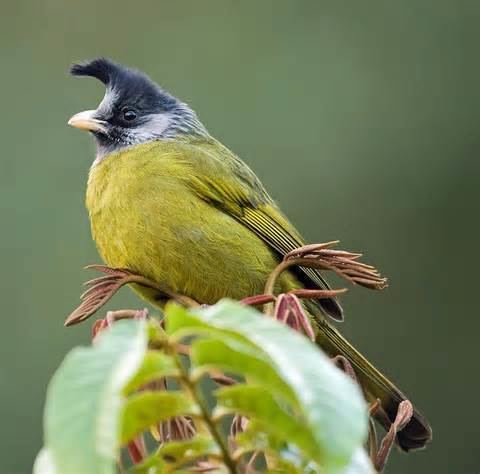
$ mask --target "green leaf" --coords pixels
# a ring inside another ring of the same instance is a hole
[[[129,474],[164,474],[167,472],[165,463],[155,454],[153,454],[146,458],[142,463],[132,466],[128,471]]]
[[[377,474],[377,472],[374,468],[368,456],[363,447],[359,447],[354,453],[351,460],[349,464],[345,470],[343,470],[341,474]]]
[[[150,391],[144,391],[133,395],[129,398],[124,406],[121,438],[121,443],[125,444],[139,434],[147,430],[152,426],[160,422],[177,416],[186,415],[199,415],[199,408],[193,403],[191,399],[181,392],[169,391],[170,392]]]
[[[210,456],[220,456],[220,450],[212,439],[202,436],[196,436],[187,440],[169,442],[160,447],[157,451],[142,462],[129,471],[133,474],[151,474],[169,472],[184,465],[203,457]]]
[[[339,473],[347,466],[355,450],[363,444],[367,433],[368,411],[360,389],[351,379],[334,366],[324,354],[304,337],[284,325],[265,316],[252,308],[228,300],[224,300],[213,306],[189,312],[182,308],[170,305],[166,308],[167,324],[167,332],[175,337],[184,334],[207,334],[207,329],[217,337],[222,334],[247,341],[263,353],[275,373],[293,391],[307,428],[316,442],[317,450],[312,459],[320,464],[326,473]],[[267,377],[263,385],[274,393],[279,388],[270,385]]]
[[[118,437],[120,429],[120,417],[123,401],[121,394],[124,386],[140,366],[147,348],[147,338],[146,323],[142,321],[119,321],[110,329],[101,333],[94,346],[87,348],[76,348],[68,354],[52,379],[48,388],[44,419],[44,433],[46,450],[42,450],[36,463],[36,474],[46,474],[52,472],[60,474],[83,474],[87,473],[110,474],[115,473],[115,462],[118,452]],[[48,466],[54,466],[54,470],[48,470]]]
[[[140,368],[124,389],[124,393],[127,394],[131,393],[147,384],[161,379],[165,377],[178,376],[179,372],[172,357],[158,351],[149,350],[146,354]]]
[[[164,311],[165,319],[165,330],[168,336],[176,335],[179,331],[190,328],[196,328],[203,327],[208,329],[208,324],[202,324],[201,320],[183,307],[175,303],[167,303]]]
[[[33,474],[58,474],[58,471],[54,464],[50,451],[46,448],[42,448],[38,454],[35,460],[33,468]]]
[[[297,403],[294,393],[288,385],[282,380],[271,366],[269,359],[261,350],[249,344],[246,344],[240,340],[224,335],[223,340],[217,339],[201,339],[194,342],[191,349],[191,356],[192,366],[199,368],[212,366],[223,371],[232,372],[248,377],[249,381],[267,386],[280,396],[284,397],[292,403]]]
[[[182,463],[189,462],[203,456],[220,455],[220,451],[216,443],[210,438],[202,436],[196,436],[188,440],[171,442],[164,445],[158,450],[157,455],[162,458],[167,462],[176,464],[178,465]]]
[[[315,459],[317,456],[318,446],[311,432],[301,419],[299,420],[280,403],[275,398],[268,390],[263,387],[253,385],[239,384],[234,386],[223,388],[216,391],[217,398],[219,403],[218,407],[231,413],[238,413],[253,418],[255,422],[259,423],[263,431],[276,437],[284,440],[286,444],[290,443],[294,443],[303,451],[307,458]]]
[[[295,445],[291,442],[292,436],[282,437],[279,432],[272,428],[266,430],[256,418],[249,421],[245,431],[238,433],[235,439],[235,443],[239,449],[245,452],[252,453],[256,451],[264,452],[268,460],[270,468],[274,466],[273,472],[309,474],[316,474],[322,471],[317,464],[310,462],[306,459]],[[272,424],[272,420],[269,420],[269,424]]]

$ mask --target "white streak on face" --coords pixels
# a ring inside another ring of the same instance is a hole
[[[101,114],[107,117],[113,112],[113,108],[118,98],[119,94],[113,89],[107,89],[104,97],[99,105],[97,109]]]

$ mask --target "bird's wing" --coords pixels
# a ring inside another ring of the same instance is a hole
[[[189,183],[200,197],[223,211],[228,213],[251,230],[282,257],[291,251],[305,244],[301,236],[294,227],[282,213],[268,194],[259,180],[247,165],[220,144],[216,143],[211,147],[196,147],[195,155],[190,162],[193,172],[188,179]],[[301,267],[296,272],[298,277],[307,288],[329,289],[328,285],[318,270]],[[343,316],[341,308],[335,298],[318,300],[318,305],[326,313],[336,320],[342,320]],[[201,153],[197,150],[202,148]]]

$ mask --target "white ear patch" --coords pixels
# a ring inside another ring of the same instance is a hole
[[[143,124],[136,127],[134,133],[136,142],[142,142],[157,138],[159,138],[163,136],[165,132],[170,126],[172,122],[172,117],[167,113],[160,114],[153,114],[146,116]]]

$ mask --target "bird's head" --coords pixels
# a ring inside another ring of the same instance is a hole
[[[106,94],[97,109],[81,112],[71,117],[68,124],[74,127],[91,132],[95,136],[99,155],[103,156],[126,147],[160,139],[174,139],[180,136],[199,135],[209,135],[194,113],[187,105],[165,91],[147,76],[140,72],[115,63],[108,59],[100,58],[88,62],[75,64],[69,69],[73,76],[89,76],[99,79],[106,87]]]

